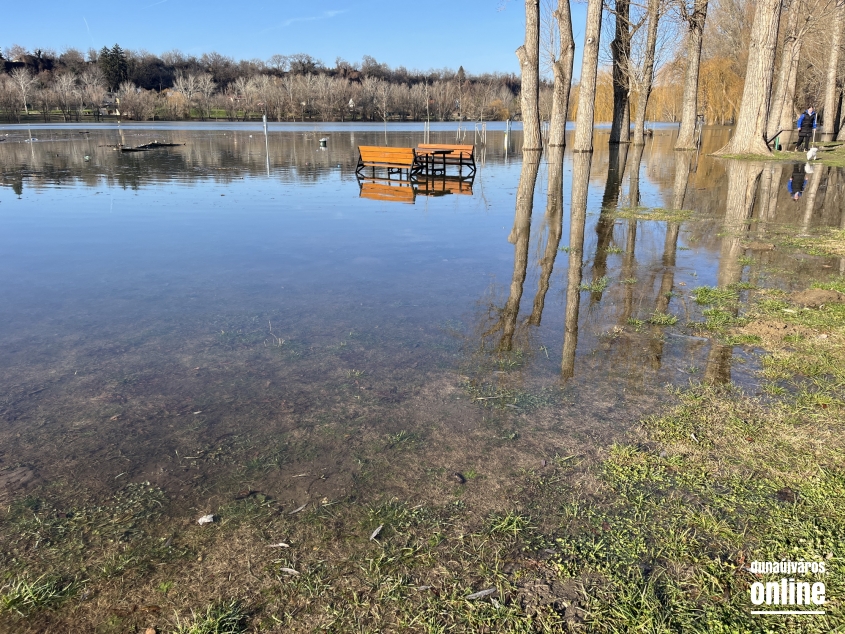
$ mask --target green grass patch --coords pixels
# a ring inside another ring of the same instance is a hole
[[[60,578],[43,575],[36,579],[16,578],[5,584],[0,590],[0,612],[14,613],[20,616],[27,616],[44,609],[48,609],[58,607],[78,591],[80,584],[75,580],[65,581]]]
[[[238,634],[247,631],[247,615],[239,601],[234,600],[209,606],[202,613],[192,612],[191,618],[184,620],[178,620],[173,634]]]
[[[682,222],[691,218],[696,213],[692,210],[675,210],[656,207],[651,208],[647,207],[629,207],[627,208],[618,208],[612,211],[613,216],[622,219],[641,220],[645,221]]]
[[[674,325],[678,320],[677,316],[671,314],[661,313],[654,313],[649,317],[648,322],[654,325],[667,326]]]
[[[604,292],[609,285],[610,281],[607,276],[603,276],[598,279],[588,283],[582,283],[580,287],[580,291],[586,291],[594,293],[600,293]]]

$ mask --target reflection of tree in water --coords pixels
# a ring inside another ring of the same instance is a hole
[[[808,176],[810,181],[805,194],[804,207],[804,212],[802,222],[802,232],[806,233],[812,225],[813,215],[816,208],[816,202],[821,183],[827,180],[827,175],[830,168],[827,166],[815,166],[812,173]]]
[[[744,253],[743,242],[748,229],[763,169],[763,164],[730,160],[728,167],[727,205],[724,220],[724,235],[721,245],[717,278],[717,285],[723,288],[741,281],[744,266],[739,257]],[[709,352],[705,372],[705,381],[718,384],[730,382],[733,346],[719,344],[714,342]],[[733,316],[737,316],[739,308],[737,306],[731,309]]]
[[[628,144],[610,145],[608,173],[602,202],[602,206],[599,219],[596,226],[597,242],[592,271],[592,280],[593,286],[607,274],[607,266],[608,248],[612,240],[615,222],[614,213],[617,207],[629,146]],[[596,303],[602,300],[602,290],[592,290],[591,295],[591,303]]]
[[[564,336],[562,352],[561,376],[564,380],[573,377],[578,335],[578,325],[580,305],[580,288],[582,280],[583,252],[586,218],[587,201],[592,154],[587,152],[576,152],[573,157],[572,195],[570,209],[569,262],[566,293],[566,304],[564,320]]]
[[[540,325],[545,301],[545,297],[549,287],[549,283],[562,234],[563,158],[564,149],[562,145],[550,146],[548,157],[548,182],[546,211],[540,231],[547,230],[546,243],[543,255],[540,261],[541,272],[532,312],[527,321],[531,325]]]
[[[489,336],[501,330],[502,335],[497,348],[504,351],[512,350],[513,340],[527,269],[531,219],[535,186],[539,170],[540,161],[539,152],[524,154],[522,167],[517,191],[514,224],[508,239],[514,246],[514,269],[508,298],[494,326],[485,332],[483,336]]]
[[[678,240],[681,226],[679,222],[667,222],[661,266],[662,268],[661,281],[655,303],[654,314],[667,314],[671,298],[674,281]],[[689,181],[690,169],[692,161],[692,153],[688,151],[675,151],[676,169],[672,197],[672,209],[677,210],[683,209],[684,202]],[[662,330],[658,325],[652,328],[652,336],[649,346],[649,358],[652,369],[658,370],[661,366],[665,339]]]
[[[637,219],[631,219],[627,221],[625,247],[620,275],[621,280],[625,283],[625,291],[622,312],[619,321],[620,325],[626,323],[633,313],[634,284],[632,282],[635,276],[636,261],[635,253],[637,234]],[[634,146],[629,169],[629,203],[631,207],[638,207],[640,201],[639,188],[640,170],[644,145]]]

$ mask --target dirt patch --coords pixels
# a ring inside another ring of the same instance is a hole
[[[795,292],[791,294],[790,298],[793,303],[800,306],[810,308],[818,308],[826,304],[841,303],[845,302],[845,294],[839,292],[834,290],[814,289],[809,289],[803,291]]]
[[[37,481],[36,473],[30,468],[24,466],[20,466],[3,471],[0,471],[0,503],[4,504],[10,500],[14,492],[27,486]]]
[[[743,327],[735,330],[737,334],[757,336],[763,341],[776,342],[781,342],[785,337],[805,335],[811,332],[807,329],[793,324],[789,324],[775,320],[755,320]]]

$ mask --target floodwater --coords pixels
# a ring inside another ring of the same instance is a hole
[[[707,130],[701,153],[673,153],[674,127],[658,128],[645,147],[608,149],[606,131],[598,130],[592,157],[566,152],[558,169],[544,159],[523,171],[519,132],[488,129],[484,145],[469,128],[465,140],[478,145],[475,178],[433,179],[378,195],[355,174],[358,145],[412,146],[424,140],[419,128],[272,126],[266,140],[260,126],[123,126],[0,128],[0,398],[0,501],[45,494],[75,502],[103,500],[128,482],[150,481],[174,499],[169,512],[184,519],[213,512],[240,492],[260,491],[289,509],[344,500],[438,501],[454,494],[455,472],[479,474],[485,485],[463,495],[469,511],[485,512],[504,505],[510,474],[560,455],[592,455],[615,442],[668,399],[667,387],[697,380],[732,381],[754,391],[757,363],[754,348],[719,346],[687,324],[704,319],[691,289],[744,282],[789,290],[806,288],[812,277],[842,268],[841,261],[778,250],[748,251],[747,242],[843,225],[843,170],[766,164],[751,215],[728,205],[729,173],[742,167],[707,156],[727,141],[728,129]],[[183,144],[144,152],[116,152],[115,143],[134,146],[154,140]],[[638,209],[689,210],[688,214],[644,219]],[[431,142],[455,143],[455,130],[433,129]],[[796,201],[787,185],[804,175],[807,183]],[[677,323],[651,323],[654,314],[675,316]]]

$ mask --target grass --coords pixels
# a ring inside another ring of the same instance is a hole
[[[662,313],[654,313],[648,318],[648,323],[655,325],[669,326],[677,323],[678,319],[675,315]]]
[[[58,607],[78,591],[80,584],[76,581],[65,581],[60,578],[43,575],[36,579],[16,578],[10,581],[0,589],[0,613],[14,613],[20,616],[26,616],[42,610]]]
[[[594,293],[600,293],[604,292],[609,285],[610,281],[607,276],[602,276],[602,277],[588,283],[582,283],[580,287],[580,291],[586,291]]]
[[[624,219],[666,222],[682,222],[689,219],[694,215],[694,211],[690,210],[675,210],[656,207],[652,208],[644,207],[633,207],[623,208],[621,207],[612,211],[614,217]]]
[[[191,618],[185,620],[177,619],[176,628],[173,634],[239,634],[247,631],[247,622],[248,616],[238,600],[229,601],[208,606],[204,612],[200,613],[192,612]]]

